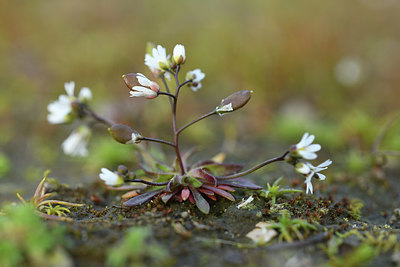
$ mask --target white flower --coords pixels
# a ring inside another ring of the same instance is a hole
[[[124,181],[122,177],[106,168],[101,168],[101,172],[99,175],[100,179],[102,179],[105,183],[107,185],[112,186],[116,186],[120,185],[124,183]]]
[[[333,164],[331,163],[333,162],[329,159],[315,167],[311,163],[307,163],[307,164],[311,171],[313,177],[315,175],[321,180],[325,180],[326,178],[326,176],[320,173],[318,172],[320,172],[327,169],[329,165]]]
[[[78,128],[72,132],[68,138],[62,143],[62,148],[65,154],[72,156],[87,156],[88,154],[87,146],[91,133],[91,131],[89,127],[83,125]]]
[[[174,47],[173,54],[173,59],[175,63],[179,65],[180,64],[184,64],[186,59],[185,52],[185,47],[183,45],[179,44],[178,44]]]
[[[246,200],[243,199],[241,203],[236,207],[241,208],[248,206],[254,199],[253,196],[251,196]]]
[[[136,85],[132,86],[130,93],[130,97],[142,97],[142,96],[147,98],[150,99],[154,98],[158,96],[159,89],[159,85],[155,82],[151,81],[142,74],[140,73],[135,74],[139,85]]]
[[[310,163],[309,162],[296,164],[296,171],[307,176],[305,182],[307,186],[306,193],[310,192],[312,195],[313,191],[313,187],[311,181],[312,178],[315,177],[321,180],[325,180],[326,176],[324,174],[318,173],[320,172],[327,169],[330,164],[331,166],[332,162],[332,161],[328,159],[324,162],[318,165],[319,166],[314,166]]]
[[[194,69],[196,70],[190,71],[186,74],[186,80],[192,80],[191,87],[192,90],[196,92],[196,91],[202,87],[201,81],[205,78],[205,74],[200,71],[202,70],[198,69]]]
[[[295,157],[303,158],[308,160],[312,160],[317,158],[317,154],[315,152],[319,151],[322,147],[318,144],[312,144],[313,140],[314,141],[315,137],[314,135],[310,135],[307,133],[305,133],[302,138],[300,142],[297,144],[292,146],[290,150],[290,154]]]
[[[223,114],[225,113],[234,111],[233,110],[232,103],[230,103],[223,106],[220,106],[216,107],[216,112],[221,116],[225,115]]]
[[[71,101],[67,95],[60,95],[57,101],[54,101],[49,104],[47,108],[49,112],[47,116],[47,120],[52,124],[57,124],[66,123],[71,121],[71,116],[69,116],[72,111]]]
[[[75,97],[74,93],[75,83],[72,81],[64,84],[64,87],[67,94],[63,94],[59,96],[58,100],[50,103],[47,108],[49,112],[47,119],[51,124],[55,124],[66,123],[71,122],[74,118],[73,113],[74,109],[73,104],[74,102],[83,103],[89,102],[92,98],[92,94],[89,88],[83,87],[80,91],[78,98]]]
[[[156,46],[158,47],[152,49],[152,55],[148,54],[145,55],[145,65],[147,65],[153,73],[159,71],[163,71],[164,69],[168,69],[169,65],[169,61],[170,55],[166,56],[166,49],[160,45]]]

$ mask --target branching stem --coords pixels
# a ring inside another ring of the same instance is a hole
[[[180,134],[183,130],[192,125],[198,122],[199,121],[204,119],[210,116],[217,114],[215,110],[212,111],[202,116],[197,119],[193,120],[193,121],[188,123],[180,128],[177,132],[177,134]]]
[[[283,156],[273,158],[265,161],[255,166],[254,167],[242,172],[230,175],[224,176],[217,176],[214,178],[221,179],[232,179],[241,177],[251,173],[261,168],[274,162],[283,161],[288,153],[290,152],[288,151],[281,155]]]
[[[165,144],[170,146],[175,147],[174,143],[169,142],[164,140],[152,138],[146,137],[142,137],[141,140],[144,141],[155,142]]]

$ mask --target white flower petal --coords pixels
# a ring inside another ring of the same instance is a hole
[[[313,144],[306,147],[306,149],[307,151],[312,152],[316,152],[320,150],[321,150],[321,145],[317,144]]]
[[[91,90],[87,87],[82,87],[79,93],[78,98],[79,100],[84,102],[89,101],[92,99],[92,94]]]
[[[75,82],[73,81],[69,82],[66,82],[64,85],[66,93],[67,91],[68,96],[74,96],[74,92]]]
[[[325,180],[326,178],[326,176],[325,175],[320,173],[316,173],[316,174],[320,180]]]
[[[306,150],[302,150],[298,151],[298,154],[303,158],[308,160],[312,160],[317,158],[317,154],[313,153],[314,152],[309,152]]]
[[[102,179],[105,183],[107,185],[114,186],[120,184],[120,177],[115,173],[106,168],[101,168],[101,172],[99,175],[100,179]]]
[[[80,126],[79,128],[73,131],[70,135],[62,144],[62,148],[65,154],[72,156],[81,156],[83,157],[88,155],[87,144],[88,146],[88,141],[90,137],[91,133],[90,129],[86,126]]]

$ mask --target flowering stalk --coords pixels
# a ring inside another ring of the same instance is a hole
[[[275,157],[271,159],[265,161],[255,166],[254,167],[242,172],[224,176],[216,176],[217,179],[232,179],[241,177],[251,173],[263,167],[272,163],[280,161],[284,161],[286,156],[289,154],[289,151],[288,151],[283,154],[283,155],[279,157]]]

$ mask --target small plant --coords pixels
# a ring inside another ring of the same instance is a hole
[[[79,207],[83,206],[83,204],[70,203],[65,201],[55,200],[44,200],[54,195],[53,193],[45,193],[44,184],[46,180],[48,175],[51,172],[46,171],[42,180],[37,187],[35,191],[34,195],[29,202],[29,204],[32,204],[37,211],[40,216],[47,219],[54,219],[58,220],[57,216],[58,217],[66,216],[66,213],[70,213],[70,209],[60,206],[61,205]],[[17,196],[25,206],[27,203],[21,195],[17,192]],[[63,220],[68,220],[67,218],[63,218]],[[53,204],[57,204],[54,207]]]
[[[267,199],[271,199],[271,205],[275,205],[276,201],[276,198],[283,195],[293,193],[299,193],[303,192],[301,190],[293,189],[280,189],[279,184],[282,179],[282,177],[279,177],[272,185],[272,186],[268,183],[267,182],[267,187],[266,191],[265,189],[260,191],[260,196],[267,198]]]
[[[108,129],[112,137],[119,143],[130,145],[145,142],[159,143],[171,148],[176,153],[172,164],[162,161],[149,149],[138,147],[140,162],[139,170],[131,171],[125,166],[119,166],[115,172],[105,168],[101,169],[100,177],[110,189],[136,189],[126,195],[131,197],[122,204],[128,207],[142,204],[157,196],[161,197],[162,201],[166,203],[172,199],[183,201],[188,200],[196,205],[201,212],[208,214],[211,207],[206,199],[217,200],[217,195],[235,201],[234,197],[231,193],[237,188],[259,190],[263,188],[241,177],[270,164],[281,161],[285,161],[294,166],[298,172],[306,177],[307,192],[313,193],[311,178],[324,180],[325,176],[319,172],[325,170],[331,163],[330,159],[315,167],[307,161],[317,159],[317,153],[322,147],[318,144],[312,144],[315,136],[305,133],[300,142],[281,155],[264,161],[251,168],[243,171],[243,165],[219,162],[212,159],[208,159],[197,162],[191,162],[190,157],[195,151],[191,150],[181,151],[180,136],[187,129],[193,125],[207,118],[217,115],[222,116],[240,109],[248,103],[253,92],[249,90],[238,91],[223,99],[220,104],[207,113],[188,123],[178,126],[177,116],[180,93],[186,85],[195,92],[201,88],[205,74],[199,69],[187,72],[183,81],[179,75],[186,60],[185,49],[183,45],[176,45],[171,56],[167,55],[165,47],[152,45],[145,56],[145,63],[149,68],[155,78],[159,78],[164,86],[164,91],[160,88],[159,84],[140,73],[130,73],[122,76],[130,91],[130,98],[143,97],[149,99],[154,99],[160,96],[167,97],[171,108],[173,141],[147,137],[126,125],[112,122],[95,113],[89,106],[92,95],[91,91],[84,86],[77,97],[74,93],[74,82],[66,83],[65,88],[67,95],[62,95],[48,106],[48,121],[53,124],[70,123],[77,119],[90,121],[81,125],[63,142],[62,147],[65,153],[74,156],[86,156],[88,152],[88,141],[91,135],[91,126],[96,122],[104,124]],[[173,79],[175,84],[175,90],[171,90],[167,79]]]
[[[310,230],[312,230],[316,231],[317,229],[315,226],[302,219],[291,219],[289,214],[285,212],[284,212],[278,220],[278,222],[267,225],[266,228],[270,229],[275,229],[279,231],[280,233],[278,238],[280,242],[282,242],[284,238],[287,242],[292,242],[294,239],[296,237],[301,240],[305,239],[303,235],[300,231],[300,229],[303,229],[308,234]]]

